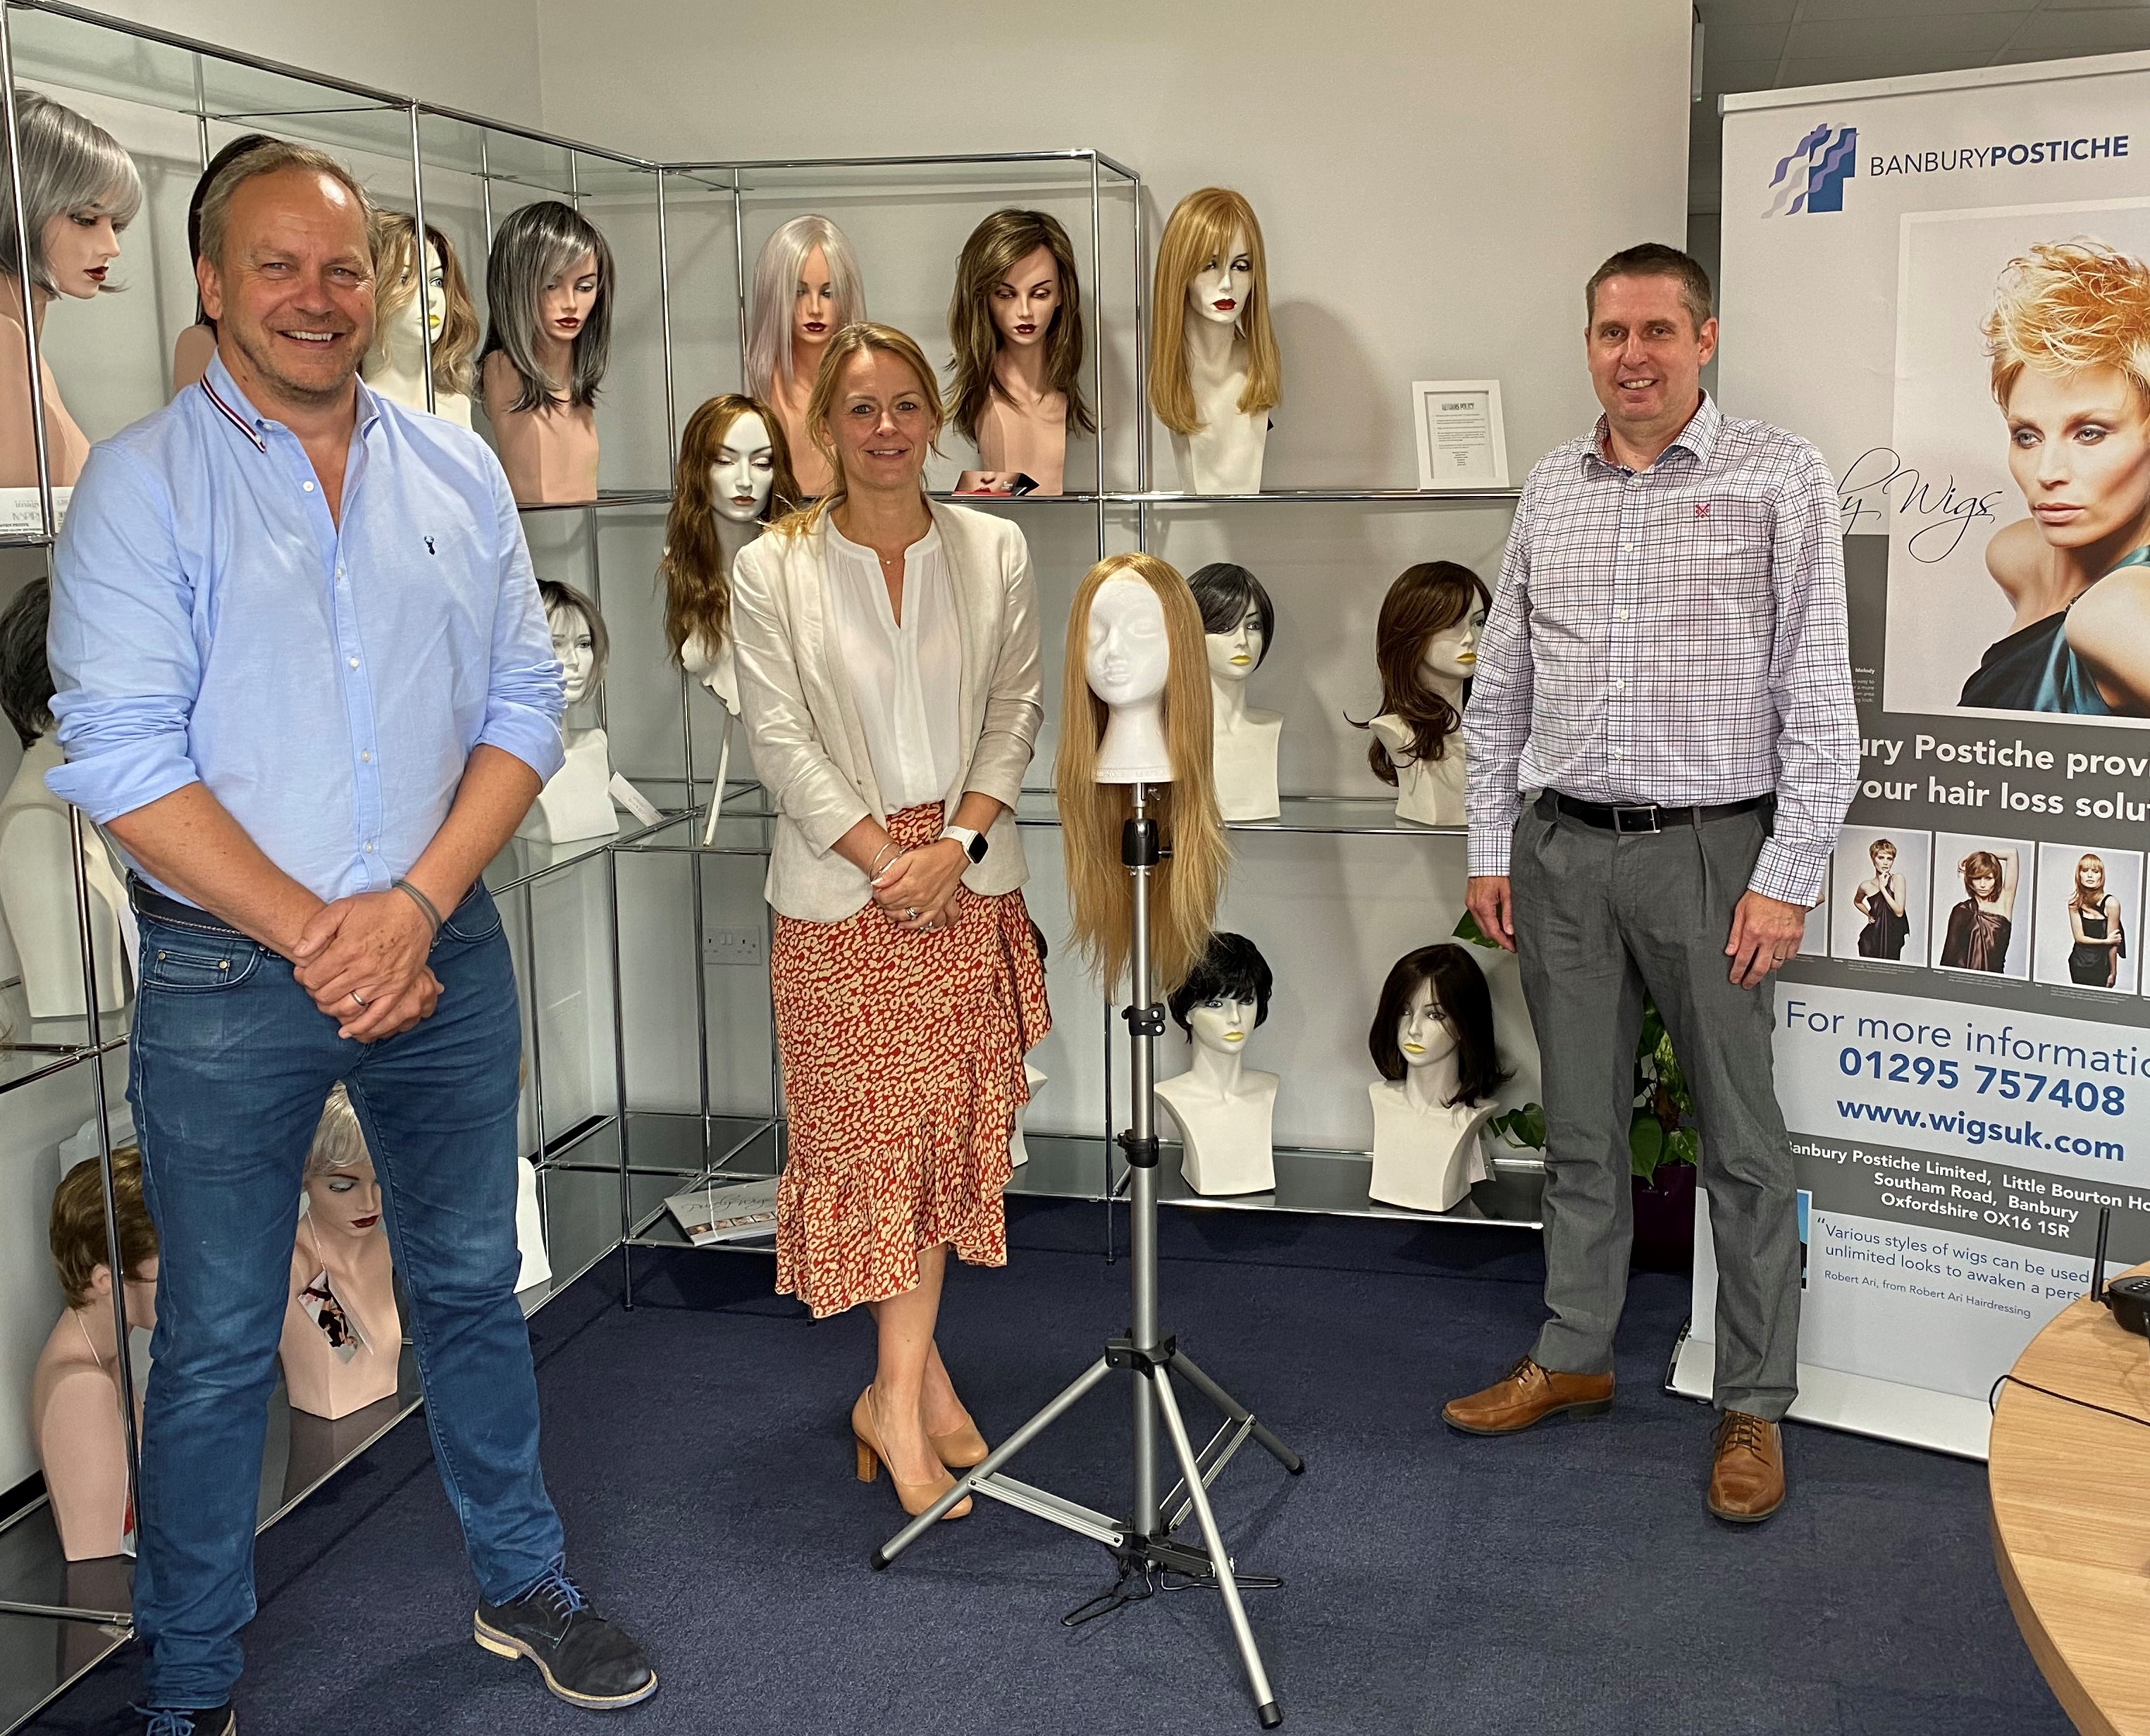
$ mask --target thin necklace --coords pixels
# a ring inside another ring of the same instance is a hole
[[[88,1333],[86,1323],[81,1310],[74,1310],[74,1315],[87,1345],[91,1350],[93,1358],[101,1372],[104,1370],[104,1365],[100,1353],[93,1340]]]

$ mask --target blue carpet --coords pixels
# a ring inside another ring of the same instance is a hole
[[[2062,1736],[2069,1728],[2015,1631],[1989,1557],[1981,1466],[1811,1429],[1788,1430],[1791,1504],[1766,1527],[1734,1530],[1703,1511],[1711,1414],[1659,1390],[1688,1294],[1684,1279],[1638,1274],[1623,1328],[1619,1400],[1610,1417],[1496,1441],[1455,1437],[1437,1422],[1441,1400],[1496,1377],[1535,1331],[1542,1268],[1535,1236],[1361,1222],[1173,1211],[1163,1223],[1165,1318],[1191,1355],[1265,1416],[1310,1463],[1295,1480],[1250,1446],[1219,1480],[1219,1512],[1239,1562],[1288,1580],[1249,1602],[1289,1731],[1605,1736],[1783,1732],[1788,1736]],[[864,1318],[816,1325],[769,1291],[765,1259],[692,1254],[638,1256],[636,1308],[619,1307],[615,1258],[536,1318],[548,1482],[568,1524],[573,1571],[652,1646],[663,1691],[608,1725],[639,1733],[922,1736],[935,1733],[1249,1732],[1257,1728],[1216,1595],[1176,1592],[1071,1633],[1057,1618],[1110,1580],[1103,1551],[990,1501],[876,1575],[866,1557],[901,1521],[887,1484],[857,1485],[843,1418],[871,1369]],[[596,1721],[542,1695],[530,1671],[487,1657],[468,1638],[472,1588],[420,1426],[407,1425],[353,1465],[260,1545],[260,1604],[239,1704],[247,1736],[591,1731]],[[1022,1420],[1074,1375],[1123,1322],[1127,1267],[1103,1262],[1098,1209],[1018,1202],[1008,1270],[953,1274],[940,1342],[988,1436]],[[1118,1378],[1018,1461],[1017,1474],[1110,1511],[1123,1510],[1128,1401]],[[31,1728],[48,1736],[109,1731],[139,1678],[124,1652]]]

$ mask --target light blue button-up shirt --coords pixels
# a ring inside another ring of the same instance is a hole
[[[414,865],[447,815],[471,752],[482,742],[516,755],[548,780],[561,767],[563,688],[517,514],[498,461],[472,432],[384,399],[361,384],[337,525],[296,435],[254,410],[218,357],[203,382],[90,452],[55,548],[48,648],[64,765],[47,775],[49,788],[102,824],[199,780],[278,866],[325,900],[386,888]]]

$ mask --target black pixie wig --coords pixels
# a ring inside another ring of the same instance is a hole
[[[1192,1010],[1213,998],[1224,998],[1255,1002],[1257,1027],[1265,1021],[1273,987],[1273,971],[1257,946],[1247,937],[1229,932],[1213,933],[1205,951],[1184,982],[1171,992],[1168,1003],[1173,1019],[1191,1038],[1189,1016]]]
[[[1259,615],[1263,644],[1254,666],[1261,666],[1274,638],[1274,613],[1272,601],[1260,582],[1246,568],[1229,563],[1214,563],[1199,568],[1187,580],[1200,608],[1204,634],[1229,633],[1238,628],[1250,604]]]
[[[1459,1084],[1451,1105],[1476,1105],[1490,1098],[1507,1077],[1498,1066],[1489,992],[1479,966],[1464,946],[1451,942],[1419,948],[1401,957],[1392,968],[1384,985],[1369,1037],[1370,1057],[1382,1077],[1393,1082],[1404,1079],[1407,1068],[1397,1042],[1397,1027],[1421,986],[1431,984],[1437,1006],[1458,1044]]]

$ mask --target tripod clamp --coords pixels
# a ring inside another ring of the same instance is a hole
[[[1105,1359],[1108,1368],[1145,1372],[1168,1367],[1176,1354],[1176,1338],[1168,1334],[1156,1346],[1146,1349],[1135,1344],[1131,1336],[1123,1335],[1107,1340]]]

